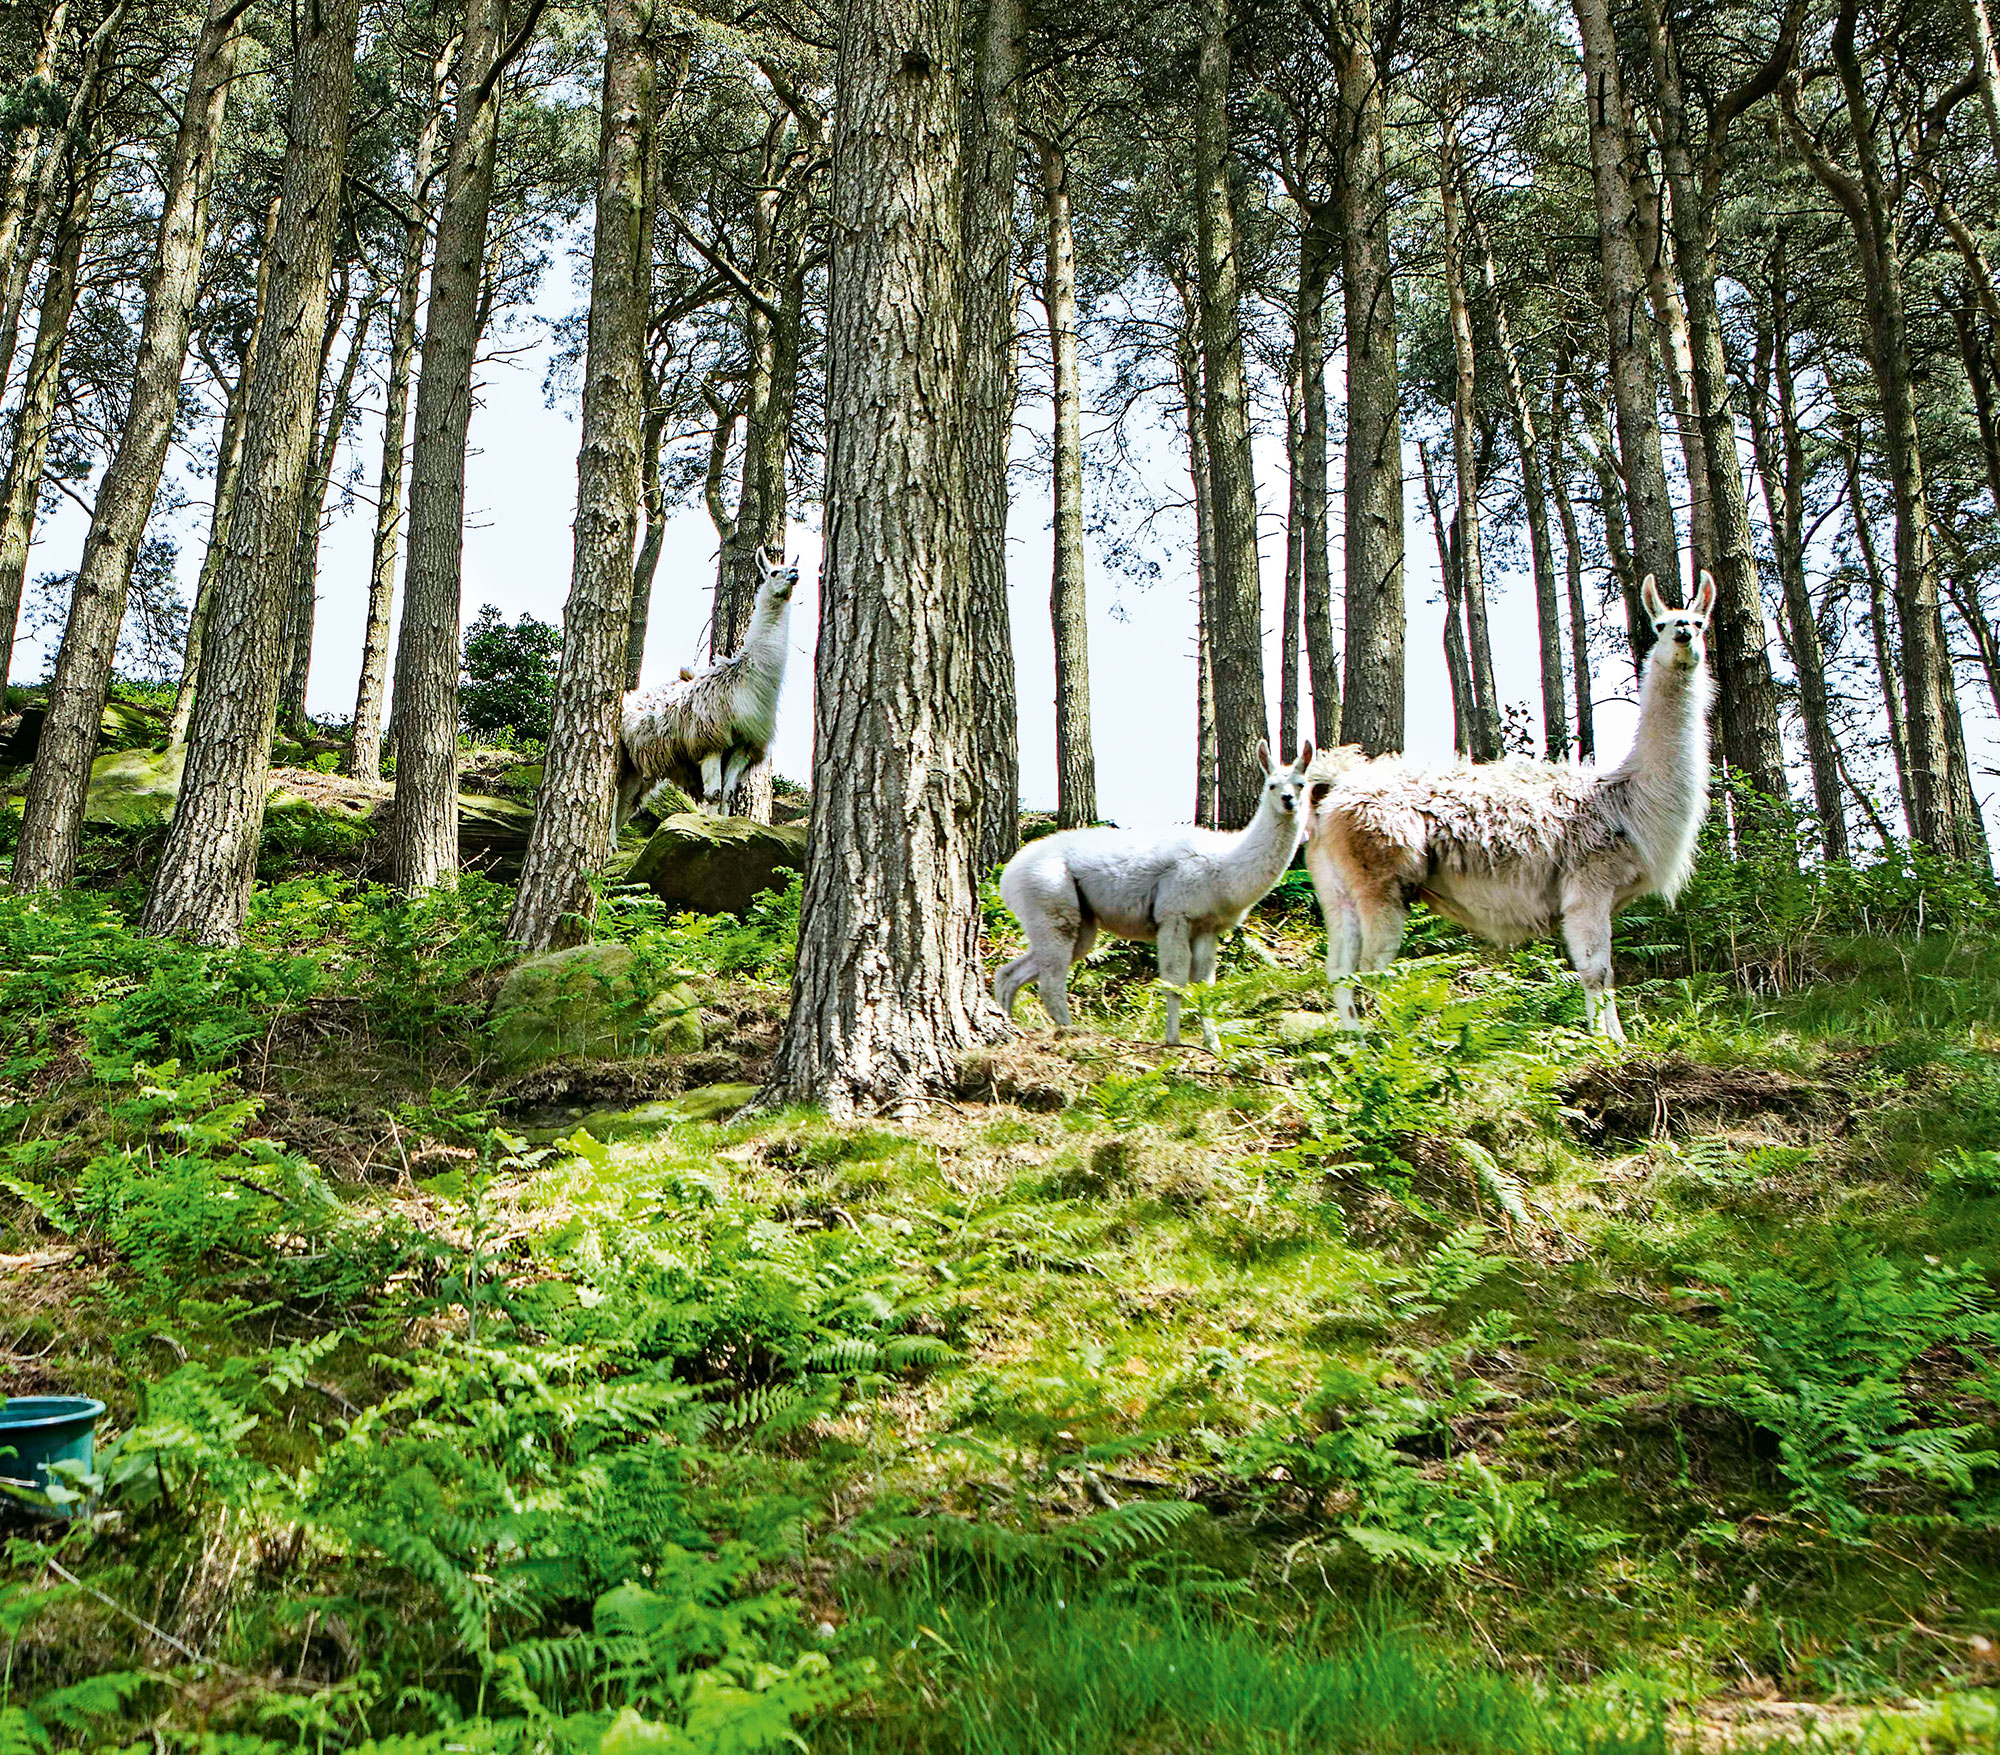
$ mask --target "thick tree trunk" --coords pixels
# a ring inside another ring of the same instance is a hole
[[[1081,827],[1097,820],[1096,776],[1091,727],[1083,529],[1081,404],[1075,255],[1067,158],[1059,143],[1039,140],[1046,228],[1043,297],[1050,335],[1053,388],[1052,480],[1053,536],[1051,607],[1055,651],[1057,778],[1057,820],[1059,828]]]
[[[1630,175],[1639,248],[1646,267],[1648,296],[1653,310],[1657,347],[1689,491],[1688,521],[1691,562],[1680,589],[1689,595],[1698,585],[1699,572],[1713,567],[1716,543],[1714,516],[1701,435],[1687,311],[1669,264],[1659,193],[1650,171],[1638,157],[1636,128],[1628,111],[1627,128],[1631,154]]]
[[[16,130],[4,193],[0,191],[0,392],[4,392],[18,340],[21,312],[36,250],[28,229],[44,179],[42,162],[43,125],[38,115],[32,115]],[[66,29],[69,0],[54,0],[47,13],[29,78],[44,88],[52,87],[55,58]]]
[[[1790,110],[1793,137],[1814,173],[1847,215],[1857,243],[1869,356],[1881,413],[1885,456],[1896,512],[1895,598],[1902,649],[1906,732],[1916,840],[1949,859],[1970,859],[1983,835],[1962,813],[1969,786],[1955,786],[1947,718],[1955,684],[1940,635],[1939,578],[1917,414],[1898,233],[1897,198],[1883,169],[1865,74],[1854,40],[1859,0],[1842,0],[1831,41],[1833,60],[1841,77],[1858,177],[1834,166]]]
[[[1784,235],[1780,232],[1772,247],[1773,307],[1769,326],[1757,325],[1750,418],[1754,451],[1765,498],[1785,609],[1786,645],[1798,684],[1800,714],[1814,790],[1818,833],[1825,858],[1844,862],[1849,856],[1842,788],[1836,760],[1818,625],[1805,575],[1804,496],[1808,475],[1798,421],[1794,379],[1789,354],[1788,286]],[[1771,432],[1770,397],[1775,381],[1779,434]]]
[[[213,943],[235,942],[247,912],[267,789],[283,620],[307,467],[353,83],[359,0],[325,0],[299,15],[286,128],[288,148],[266,316],[251,363],[243,458],[210,616],[183,783],[144,914],[145,930]]]
[[[40,300],[36,335],[4,476],[0,481],[0,699],[8,681],[47,452],[55,421],[62,358],[76,301],[83,246],[103,168],[90,144],[84,143],[67,173],[67,194]]]
[[[396,793],[390,836],[393,880],[404,892],[420,892],[450,878],[457,870],[457,764],[459,649],[466,454],[499,110],[499,82],[489,78],[507,37],[511,0],[467,0],[457,74],[458,97],[439,213],[417,392],[409,494],[408,550],[396,670]]]
[[[1177,349],[1196,534],[1197,686],[1197,736],[1194,822],[1199,826],[1216,827],[1217,756],[1212,667],[1211,617],[1214,592],[1215,554],[1208,454],[1202,404],[1199,356],[1192,335],[1186,335]]]
[[[344,771],[362,780],[379,781],[391,640],[392,610],[404,512],[404,470],[408,448],[409,394],[417,340],[417,318],[428,231],[426,208],[437,140],[444,120],[444,90],[457,45],[455,41],[435,66],[429,116],[415,144],[387,366],[384,418],[366,624],[355,707]]]
[[[196,44],[176,142],[165,185],[157,245],[144,285],[144,311],[132,386],[119,441],[99,488],[49,693],[48,713],[27,790],[13,873],[16,889],[65,889],[74,877],[86,791],[132,573],[172,440],[207,227],[207,201],[239,34],[237,24],[248,0],[212,0]]]
[[[1448,118],[1440,127],[1440,193],[1446,286],[1455,365],[1452,429],[1457,498],[1454,541],[1459,591],[1468,626],[1472,689],[1471,755],[1476,762],[1496,761],[1503,752],[1484,585],[1479,526],[1479,475],[1475,426],[1476,362],[1464,263],[1465,250],[1455,123]]]
[[[1771,670],[1753,533],[1742,472],[1723,328],[1715,287],[1717,269],[1708,201],[1689,146],[1677,53],[1657,0],[1646,3],[1661,121],[1662,158],[1668,187],[1667,222],[1685,305],[1699,443],[1690,462],[1691,479],[1705,472],[1712,538],[1707,564],[1718,586],[1712,645],[1718,684],[1718,721],[1725,758],[1754,791],[1789,807],[1775,680]],[[1723,144],[1718,136],[1708,143],[1711,158]]]
[[[650,313],[662,87],[677,94],[693,45],[685,34],[674,37],[665,74],[653,7],[644,0],[605,0],[606,51],[601,94],[600,157],[571,586],[564,613],[562,651],[542,785],[508,935],[532,954],[584,937],[596,900],[591,880],[611,852],[618,741],[641,478],[646,333]]]
[[[1015,191],[1020,154],[1018,93],[1026,28],[1024,0],[988,0],[979,29],[976,64],[963,126],[965,160],[962,233],[963,317],[960,392],[976,685],[974,765],[978,820],[975,866],[983,873],[1008,860],[1019,845],[1018,709],[1007,580],[1006,529],[1009,499],[1007,478],[1016,395],[1013,264]]]
[[[1345,682],[1340,739],[1374,755],[1402,749],[1405,735],[1405,606],[1403,461],[1400,423],[1396,297],[1390,262],[1390,193],[1384,151],[1384,95],[1375,51],[1372,0],[1340,0],[1332,45],[1338,90],[1339,182],[1347,222],[1343,231],[1343,287],[1347,370],[1347,437],[1345,471]]]
[[[1602,294],[1605,311],[1625,502],[1638,572],[1653,575],[1662,593],[1678,592],[1678,546],[1657,414],[1657,388],[1646,307],[1648,292],[1629,163],[1630,140],[1608,0],[1572,0],[1583,45],[1589,133],[1598,222]],[[1642,663],[1651,642],[1651,621],[1641,615],[1634,620],[1635,663]],[[1639,580],[1628,587],[1635,597]]]
[[[958,428],[959,99],[953,75],[961,36],[956,0],[847,0],[842,9],[835,106],[832,296],[827,321],[827,474],[811,830],[792,1006],[763,1100],[821,1102],[835,1117],[882,1105],[906,1106],[947,1085],[963,1050],[1003,1029],[987,994],[978,954],[975,668]]]
[[[1475,209],[1472,220],[1496,352],[1502,368],[1517,457],[1522,473],[1523,507],[1530,534],[1531,564],[1536,593],[1545,756],[1551,761],[1566,760],[1570,746],[1561,639],[1561,615],[1548,517],[1548,498],[1534,416],[1513,343],[1510,322],[1499,294],[1496,264],[1485,227]]]
[[[293,586],[285,635],[286,660],[280,698],[280,723],[304,733],[307,729],[306,700],[316,619],[319,550],[325,521],[325,504],[340,446],[353,401],[353,387],[376,307],[372,298],[361,303],[340,375],[334,384],[303,499]]]
[[[1334,644],[1328,498],[1328,448],[1325,340],[1325,304],[1337,240],[1328,237],[1318,216],[1308,218],[1301,249],[1299,304],[1296,321],[1301,401],[1301,438],[1298,462],[1303,548],[1303,608],[1307,665],[1313,712],[1314,740],[1318,747],[1331,748],[1340,743],[1342,702],[1339,654]]]
[[[1202,0],[1195,125],[1197,240],[1204,419],[1211,488],[1210,511],[1216,562],[1209,631],[1218,746],[1218,814],[1222,828],[1241,828],[1257,810],[1264,783],[1255,746],[1268,735],[1263,659],[1257,509],[1242,325],[1242,274],[1229,172],[1231,153],[1228,118],[1230,53],[1226,37],[1228,0]]]

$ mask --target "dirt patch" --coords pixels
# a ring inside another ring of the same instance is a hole
[[[1562,1095],[1579,1133],[1592,1145],[1610,1138],[1648,1138],[1688,1132],[1709,1132],[1750,1121],[1778,1122],[1787,1134],[1836,1132],[1844,1123],[1838,1088],[1829,1081],[1771,1067],[1709,1065],[1680,1054],[1636,1057],[1593,1066],[1568,1082]]]
[[[1056,1112],[1066,1107],[1081,1094],[1086,1084],[1076,1067],[1066,1060],[1019,1040],[993,1049],[977,1051],[962,1061],[954,1093],[961,1101],[1010,1104],[1032,1112]]]

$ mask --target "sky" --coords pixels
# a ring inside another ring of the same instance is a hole
[[[1127,826],[1182,822],[1192,817],[1196,641],[1191,523],[1178,513],[1155,522],[1148,539],[1160,577],[1143,588],[1091,556],[1088,585],[1092,712],[1101,814]],[[543,390],[547,345],[515,334],[505,356],[483,361],[468,456],[463,621],[490,602],[511,619],[525,612],[559,622],[569,577],[579,408],[571,392],[548,407]],[[1050,419],[1046,402],[1025,401],[1018,420],[1015,498],[1009,525],[1010,599],[1019,691],[1022,794],[1028,808],[1053,807],[1055,788],[1053,640],[1048,605],[1051,539],[1047,482],[1031,471],[1035,437]],[[330,497],[307,707],[315,716],[351,716],[360,656],[373,521],[372,476],[380,442],[380,386],[375,384],[339,473],[363,466],[351,501]],[[1453,721],[1442,647],[1436,552],[1411,454],[1407,502],[1408,749],[1422,756],[1449,756]],[[701,661],[715,567],[715,533],[698,504],[672,514],[656,580],[642,687],[671,678],[682,665]],[[794,522],[790,548],[802,565],[790,632],[791,650],[773,754],[777,771],[804,782],[810,777],[819,544],[816,523]],[[1539,729],[1538,647],[1532,585],[1524,570],[1495,569],[1487,589],[1500,699],[1530,704]],[[1283,597],[1285,476],[1281,443],[1264,439],[1257,447],[1267,698],[1275,732]],[[1623,755],[1637,716],[1621,625],[1605,627],[1595,681],[1599,749],[1607,762]],[[1179,423],[1162,409],[1131,446],[1149,487],[1166,496],[1188,491]],[[75,567],[86,525],[82,511],[68,500],[39,529],[29,575]],[[181,471],[190,506],[174,520],[187,596],[200,560],[209,485],[178,451],[169,468]],[[549,274],[535,318],[559,318],[573,298],[568,274]],[[25,680],[44,673],[50,656],[47,645],[24,639],[16,671]],[[1338,584],[1339,455],[1332,462]],[[1337,359],[1328,390],[1337,409],[1342,393]],[[1310,729],[1309,693],[1301,681],[1302,721]]]

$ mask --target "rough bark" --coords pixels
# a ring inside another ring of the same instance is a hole
[[[1453,709],[1454,751],[1461,755],[1472,754],[1477,710],[1463,623],[1463,586],[1454,534],[1455,518],[1448,520],[1443,511],[1428,447],[1418,446],[1424,487],[1439,558],[1440,578],[1445,600],[1445,614],[1442,637]]]
[[[1203,418],[1199,355],[1192,335],[1183,335],[1178,356],[1196,538],[1197,681],[1197,735],[1194,821],[1198,826],[1216,826],[1216,738],[1211,653],[1210,620],[1214,589],[1215,554],[1205,422]]]
[[[1657,414],[1657,389],[1647,311],[1648,293],[1629,163],[1630,140],[1608,0],[1572,0],[1582,41],[1604,307],[1623,477],[1622,491],[1638,573],[1654,575],[1663,594],[1678,593],[1678,546]],[[1634,619],[1635,663],[1642,663],[1651,643],[1651,620],[1640,615]],[[1628,602],[1636,598],[1638,579],[1630,580]]]
[[[1798,686],[1800,716],[1814,791],[1817,834],[1826,859],[1845,861],[1849,856],[1842,788],[1835,755],[1821,641],[1805,573],[1804,495],[1808,477],[1798,419],[1795,382],[1791,363],[1785,240],[1781,232],[1773,242],[1771,283],[1773,300],[1770,324],[1757,326],[1749,413],[1754,453],[1764,494],[1783,598],[1785,641]],[[1778,432],[1773,432],[1769,409],[1775,388]]]
[[[1053,537],[1051,603],[1055,658],[1057,777],[1057,821],[1059,828],[1081,827],[1097,820],[1096,777],[1091,728],[1083,518],[1081,403],[1075,254],[1067,156],[1058,141],[1039,138],[1046,237],[1042,294],[1050,335],[1053,389],[1052,464]]]
[[[1624,482],[1601,410],[1592,410],[1588,426],[1579,437],[1598,483],[1600,519],[1611,571],[1623,602],[1636,681],[1643,674],[1644,654],[1651,640],[1650,622],[1642,608],[1642,583],[1628,537],[1630,524],[1625,505]]]
[[[1628,137],[1633,140],[1630,174],[1639,249],[1646,268],[1648,297],[1653,311],[1657,349],[1689,491],[1688,520],[1690,563],[1679,588],[1686,594],[1697,588],[1699,573],[1712,567],[1715,553],[1715,525],[1698,412],[1687,310],[1669,263],[1658,187],[1638,154],[1636,131],[1628,114]]]
[[[315,628],[320,544],[325,524],[325,504],[340,446],[352,408],[354,383],[377,305],[372,298],[361,303],[340,375],[333,385],[302,502],[293,585],[285,632],[285,666],[280,697],[280,722],[303,733],[307,730],[306,700]]]
[[[1878,557],[1862,482],[1859,434],[1857,430],[1850,435],[1845,458],[1849,510],[1868,586],[1870,629],[1906,833],[1915,837],[1917,810],[1910,767],[1909,748],[1898,656],[1892,644],[1888,609],[1889,591]]]
[[[87,143],[66,172],[66,195],[39,304],[36,332],[4,477],[0,479],[0,698],[8,681],[47,452],[55,420],[63,354],[77,298],[82,251],[103,166]]]
[[[1979,90],[1993,148],[2000,153],[2000,45],[1996,45],[1996,36],[1988,0],[1960,0],[1973,48]]]
[[[247,911],[267,789],[283,620],[313,426],[321,332],[325,317],[353,83],[359,0],[326,0],[299,14],[287,117],[287,152],[267,311],[252,361],[242,464],[212,605],[182,787],[144,913],[145,930],[213,943],[235,942]]]
[[[627,638],[626,690],[638,689],[642,674],[654,581],[663,547],[667,514],[660,468],[660,453],[667,423],[665,409],[654,400],[655,387],[649,384],[647,410],[642,428],[641,451],[641,500],[644,518],[644,532],[634,564]]]
[[[36,250],[29,236],[29,225],[43,179],[42,152],[44,127],[38,115],[25,122],[16,132],[4,192],[0,194],[0,390],[5,388],[17,344],[22,307]],[[52,85],[55,57],[66,30],[69,0],[55,0],[44,21],[29,79],[45,87]]]
[[[975,789],[979,812],[976,864],[983,872],[1005,862],[1019,846],[1018,712],[1007,581],[1006,533],[1009,463],[1016,392],[1013,266],[1015,189],[1020,154],[1018,93],[1026,25],[1023,0],[988,0],[979,30],[974,72],[964,124],[964,185],[962,233],[963,318],[960,392],[976,683]]]
[[[1440,198],[1448,308],[1455,364],[1452,433],[1457,497],[1454,540],[1459,593],[1467,623],[1472,687],[1470,753],[1475,761],[1494,762],[1503,752],[1487,610],[1479,530],[1479,479],[1476,426],[1476,362],[1465,270],[1465,246],[1455,122],[1448,116],[1440,127]]]
[[[1280,688],[1278,748],[1291,751],[1297,747],[1300,703],[1299,681],[1304,559],[1303,473],[1301,459],[1303,444],[1300,362],[1295,348],[1286,394],[1286,427],[1287,489],[1285,569],[1280,634]]]
[[[197,41],[164,191],[157,243],[144,283],[143,316],[130,396],[116,449],[100,483],[54,671],[40,744],[27,789],[13,872],[17,890],[66,888],[74,876],[85,796],[132,573],[172,440],[207,227],[207,202],[245,0],[212,0]]]
[[[1510,323],[1499,293],[1496,263],[1483,221],[1474,209],[1471,217],[1496,355],[1500,362],[1517,456],[1522,475],[1523,506],[1530,537],[1531,563],[1536,595],[1545,755],[1550,762],[1567,759],[1570,743],[1561,640],[1561,616],[1548,516],[1548,496],[1534,415],[1513,342]]]
[[[1949,859],[1969,859],[1982,835],[1961,809],[1970,789],[1954,785],[1947,716],[1955,684],[1941,638],[1939,575],[1919,429],[1898,230],[1900,183],[1885,172],[1862,61],[1855,39],[1859,0],[1842,0],[1830,46],[1845,98],[1856,171],[1852,174],[1829,161],[1788,102],[1792,136],[1815,175],[1845,213],[1856,241],[1865,315],[1866,348],[1878,395],[1884,454],[1895,507],[1896,541],[1894,593],[1901,643],[1909,774],[1915,814],[1913,838]]]
[[[1218,747],[1218,814],[1222,828],[1242,828],[1256,811],[1265,784],[1255,746],[1268,735],[1263,659],[1256,497],[1241,312],[1242,286],[1236,220],[1229,179],[1230,145],[1228,118],[1230,55],[1226,34],[1228,0],[1201,0],[1201,37],[1196,83],[1195,166],[1203,402],[1211,491],[1210,513],[1216,560],[1209,632]]]
[[[1317,220],[1309,220],[1302,243],[1296,335],[1300,377],[1301,429],[1298,469],[1303,548],[1303,607],[1307,664],[1316,746],[1330,748],[1340,742],[1342,701],[1339,654],[1334,643],[1328,495],[1328,418],[1325,379],[1325,308],[1336,243]]]
[[[459,651],[466,450],[479,322],[479,298],[489,222],[500,86],[488,78],[507,38],[510,0],[467,0],[457,74],[458,95],[438,220],[417,392],[409,490],[408,548],[396,670],[396,793],[390,836],[393,881],[406,892],[420,892],[452,877],[457,871],[457,762]]]
[[[366,622],[354,713],[343,771],[359,779],[380,780],[385,701],[391,648],[391,620],[404,513],[404,468],[408,451],[409,396],[417,339],[417,318],[428,231],[426,206],[437,141],[444,119],[444,89],[457,46],[455,39],[434,70],[430,113],[415,143],[386,373],[385,402]]]
[[[612,849],[619,710],[623,693],[633,558],[640,500],[646,335],[651,302],[662,47],[653,35],[657,13],[646,0],[606,0],[598,183],[571,585],[564,612],[562,650],[543,782],[507,936],[532,954],[583,937],[596,902],[591,880]],[[664,83],[677,89],[692,44],[677,34],[671,51],[679,68]]]
[[[1403,468],[1399,400],[1396,298],[1389,255],[1389,196],[1384,147],[1384,95],[1376,57],[1372,0],[1340,0],[1332,44],[1338,90],[1339,182],[1347,223],[1343,231],[1343,288],[1347,368],[1347,439],[1345,465],[1345,681],[1340,738],[1374,755],[1402,749],[1405,735],[1405,605]]]
[[[978,955],[973,634],[958,438],[959,99],[952,74],[960,41],[956,0],[847,0],[841,11],[834,152],[832,293],[828,315],[826,542],[817,661],[813,810],[792,1006],[763,1100],[821,1102],[836,1116],[885,1105],[905,1107],[948,1084],[961,1052],[1004,1028],[987,995]]]

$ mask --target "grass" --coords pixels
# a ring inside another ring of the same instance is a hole
[[[1221,1057],[1158,1046],[1159,999],[1143,952],[1107,952],[1074,983],[1082,1031],[1000,1049],[921,1123],[836,1125],[808,1111],[525,1142],[516,1115],[603,1111],[696,1082],[755,1078],[784,999],[796,900],[725,926],[618,900],[603,921],[654,966],[700,980],[712,1038],[703,1054],[500,1078],[484,1056],[506,893],[482,881],[414,906],[327,873],[264,889],[241,952],[188,952],[136,938],[120,888],[53,906],[0,896],[0,1042],[14,1091],[0,1139],[0,1335],[10,1387],[96,1392],[112,1406],[92,1510],[66,1526],[23,1526],[0,1569],[0,1743],[298,1746],[778,1747],[794,1733],[821,1750],[1637,1750],[1795,1734],[1858,1750],[1991,1748],[2000,1664],[2000,1062],[2000,963],[1986,891],[1902,867],[1807,887],[1709,860],[1698,913],[1632,916],[1620,942],[1631,1050],[1588,1040],[1575,987],[1547,949],[1496,959],[1422,915],[1360,1038],[1326,1030],[1314,918],[1283,888],[1224,961]]]

